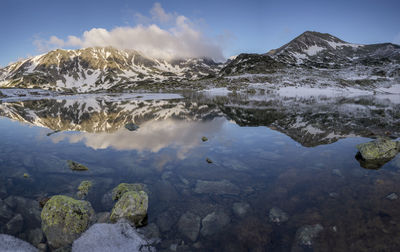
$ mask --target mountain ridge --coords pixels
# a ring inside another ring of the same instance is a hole
[[[349,43],[330,34],[311,31],[306,31],[282,46],[262,54],[243,53],[229,59],[224,63],[219,63],[207,58],[198,58],[166,60],[148,57],[137,50],[121,50],[110,47],[94,47],[72,50],[58,49],[14,63],[0,70],[0,87],[37,88],[78,93],[89,92],[137,89],[159,89],[182,86],[193,88],[197,81],[204,79],[211,84],[220,77],[244,74],[256,74],[260,73],[271,74],[297,68],[310,69],[342,69],[360,66],[368,68],[371,73],[378,73],[389,78],[400,76],[400,45],[388,43],[365,45]]]

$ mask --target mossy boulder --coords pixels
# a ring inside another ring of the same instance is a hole
[[[86,201],[77,200],[67,196],[58,195],[52,197],[45,205],[41,213],[42,224],[42,229],[47,238],[49,246],[54,249],[66,246],[70,244],[81,235],[80,234],[87,230],[94,218],[94,211],[90,203]]]
[[[82,199],[84,198],[88,195],[89,191],[92,186],[93,185],[91,181],[90,181],[84,180],[86,181],[82,181],[78,187],[78,190],[77,194],[78,198]]]
[[[71,160],[68,160],[67,163],[70,169],[76,171],[85,171],[89,170],[87,166],[80,164]]]
[[[378,160],[391,159],[395,157],[399,151],[399,143],[385,138],[379,138],[375,140],[370,142],[357,145],[357,148],[362,158],[366,160]]]
[[[142,191],[128,191],[122,195],[122,196],[115,205],[111,213],[110,219],[112,222],[116,222],[121,219],[125,219],[127,220],[136,227],[144,225],[146,220],[147,215],[148,203],[148,196],[146,192]]]
[[[135,191],[145,191],[145,186],[144,184],[136,183],[131,184],[125,183],[120,183],[118,186],[113,189],[112,194],[112,199],[115,201],[120,199],[126,192]]]

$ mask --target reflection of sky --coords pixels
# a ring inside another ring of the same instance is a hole
[[[158,152],[162,149],[167,147],[174,148],[178,150],[177,154],[179,158],[183,159],[188,151],[199,145],[202,136],[211,136],[216,134],[221,131],[223,125],[226,120],[222,118],[218,118],[211,121],[193,121],[175,120],[171,119],[159,121],[160,120],[152,120],[142,124],[138,130],[132,132],[122,128],[113,133],[88,133],[84,132],[74,133],[61,133],[51,136],[52,141],[56,143],[63,140],[67,140],[71,143],[83,142],[87,146],[96,150],[99,149],[113,148],[117,150],[132,150]]]

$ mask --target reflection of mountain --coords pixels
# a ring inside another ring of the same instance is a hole
[[[214,112],[212,108],[205,110],[205,107],[200,108],[195,104],[188,104],[181,100],[144,100],[140,99],[120,100],[109,100],[105,97],[90,97],[83,100],[70,99],[66,100],[49,99],[3,103],[0,106],[0,115],[31,124],[48,128],[55,131],[81,131],[93,133],[100,132],[115,132],[129,122],[133,122],[137,124],[141,124],[152,119],[161,120],[171,118],[183,119],[188,118],[194,119],[199,118],[206,117]]]
[[[185,128],[196,128],[198,123],[209,121],[217,117],[224,116],[234,121],[240,126],[267,126],[282,132],[301,144],[308,147],[332,143],[341,138],[352,136],[360,136],[369,137],[375,135],[389,134],[396,137],[400,137],[400,105],[368,96],[352,98],[337,97],[333,98],[317,99],[313,97],[307,98],[287,98],[266,96],[264,100],[251,100],[251,97],[241,98],[237,96],[208,98],[201,95],[196,95],[190,99],[152,100],[128,99],[112,99],[100,96],[96,97],[92,96],[83,100],[70,99],[66,100],[49,99],[32,101],[4,102],[0,105],[0,115],[31,124],[45,127],[55,131],[82,131],[90,134],[79,135],[81,139],[85,138],[95,148],[101,148],[99,141],[108,142],[117,140],[122,149],[124,144],[125,124],[132,122],[139,125],[141,133],[150,137],[151,131],[161,133],[157,137],[161,139],[163,134],[183,132]],[[155,144],[148,149],[158,149]],[[112,133],[115,135],[111,136],[104,133]],[[175,123],[181,121],[186,123]]]

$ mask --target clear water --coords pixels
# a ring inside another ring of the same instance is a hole
[[[80,181],[91,180],[95,183],[87,198],[97,212],[110,211],[113,205],[105,196],[119,183],[144,183],[149,191],[148,223],[159,230],[157,249],[167,251],[176,244],[183,251],[392,251],[400,247],[400,200],[390,200],[385,197],[393,192],[400,195],[400,155],[378,169],[363,169],[355,158],[357,144],[369,141],[378,135],[386,135],[395,139],[400,135],[400,105],[392,101],[373,97],[293,98],[262,96],[248,96],[212,97],[189,93],[180,98],[159,96],[147,98],[140,95],[123,97],[118,95],[110,96],[65,97],[19,101],[16,99],[0,103],[0,188],[3,201],[10,196],[18,196],[37,201],[45,197],[58,194],[75,196]],[[213,211],[229,217],[227,223],[214,225],[210,235],[200,233],[195,241],[188,239],[179,228],[179,220],[185,212],[191,212],[202,219]],[[320,224],[324,229],[313,239],[311,245],[301,245],[296,234],[302,226]],[[40,223],[24,216],[24,228],[15,235],[29,241],[29,230],[40,227]],[[287,213],[288,221],[280,223],[271,222],[269,212],[274,206]],[[71,171],[66,164],[66,160],[73,160],[89,167],[89,171],[82,172]],[[234,209],[235,203],[248,204],[247,212],[238,215]],[[129,131],[123,126],[132,121],[140,127],[137,131]],[[202,181],[219,182],[217,186],[198,188]],[[0,224],[3,230],[8,220],[0,217]],[[201,141],[202,136],[209,138],[206,142]],[[24,173],[29,174],[29,178],[24,178]]]

